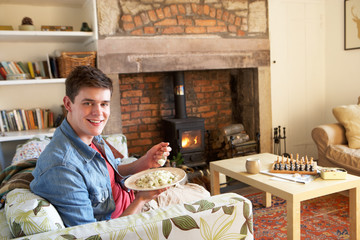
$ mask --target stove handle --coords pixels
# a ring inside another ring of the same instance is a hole
[[[180,137],[180,133],[179,129],[176,131],[177,135],[176,137],[177,141],[177,147],[179,151],[179,153],[182,148],[182,144],[181,143],[182,141]]]

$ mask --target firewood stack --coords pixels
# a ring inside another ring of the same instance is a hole
[[[256,153],[256,149],[257,145],[256,141],[250,141],[249,136],[246,132],[244,128],[243,124],[234,124],[227,126],[222,129],[218,131],[217,137],[214,138],[212,144],[212,148],[217,150],[217,158],[222,159],[231,158],[236,156],[245,155],[249,153]]]

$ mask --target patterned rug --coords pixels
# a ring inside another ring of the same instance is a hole
[[[305,201],[301,203],[301,239],[317,240],[320,239],[349,239],[349,204],[348,197],[337,193]],[[286,201],[278,197],[272,196],[272,207],[266,209],[262,204],[262,195],[260,192],[251,194],[244,196],[252,201],[254,214],[254,225],[255,239],[273,240],[276,239],[287,239],[287,234],[286,205]]]

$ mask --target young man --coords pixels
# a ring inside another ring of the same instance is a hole
[[[56,208],[66,226],[73,226],[102,220],[106,220],[139,212],[145,203],[158,196],[163,190],[138,192],[135,197],[133,191],[127,190],[123,183],[126,176],[151,168],[161,166],[156,162],[164,156],[168,156],[171,150],[168,143],[160,143],[151,148],[144,156],[131,164],[121,165],[121,159],[116,159],[109,147],[100,136],[108,120],[110,113],[110,102],[112,91],[112,81],[99,70],[88,66],[79,66],[68,77],[66,81],[66,95],[63,100],[68,116],[56,130],[51,141],[39,157],[33,174],[34,178],[30,185],[32,191],[50,201]]]

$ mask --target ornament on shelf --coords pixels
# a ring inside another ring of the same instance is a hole
[[[92,30],[89,26],[87,22],[83,22],[82,25],[81,29],[79,30],[82,31],[87,32],[91,32]]]
[[[34,27],[32,19],[29,17],[25,17],[22,19],[22,23],[20,24],[23,24],[19,26],[19,30],[32,31],[36,30],[35,29],[35,27]]]

